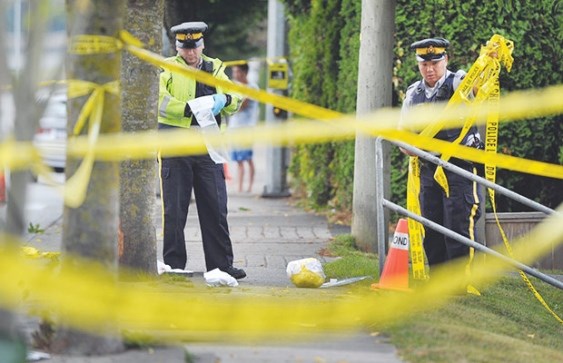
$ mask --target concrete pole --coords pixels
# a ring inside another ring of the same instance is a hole
[[[286,197],[290,195],[287,184],[287,171],[289,159],[288,149],[283,147],[268,147],[266,151],[267,172],[266,181],[262,197]],[[277,0],[268,0],[268,17],[267,50],[268,61],[286,55],[285,48],[286,48],[285,35],[286,31],[284,9],[283,4]],[[267,124],[274,124],[283,122],[285,118],[281,118],[274,115],[272,105],[268,104],[266,107],[266,115],[265,119]],[[276,93],[282,95],[287,91],[273,89],[268,89],[269,92]]]
[[[390,107],[392,103],[392,75],[394,22],[396,1],[392,0],[380,1],[362,0],[362,5],[358,83],[357,104],[357,116],[364,115],[382,107]],[[390,193],[390,172],[389,145],[384,141],[382,155],[383,173],[375,174],[375,139],[359,134],[356,138],[355,151],[353,205],[352,232],[360,248],[367,251],[375,251],[377,246],[376,209],[375,201],[376,197],[376,191],[375,187],[377,179],[383,179],[384,196],[388,200]],[[385,228],[388,224],[388,214],[386,210]],[[388,231],[385,230],[386,242],[388,238]]]
[[[18,0],[14,5],[14,27],[13,31],[14,43],[13,41],[14,52],[13,56],[14,62],[13,64],[15,73],[18,74],[21,68],[21,53],[22,45],[21,47],[22,33],[22,1]]]

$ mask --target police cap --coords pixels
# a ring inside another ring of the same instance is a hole
[[[426,61],[438,61],[444,59],[446,54],[446,50],[449,45],[449,41],[443,38],[437,37],[435,38],[429,38],[418,41],[411,44],[410,49],[415,50],[416,54],[417,61],[421,62]]]
[[[203,22],[186,22],[181,24],[173,26],[170,31],[175,34],[176,46],[180,48],[188,48],[192,49],[201,46],[203,43],[203,35],[208,28],[207,24]]]

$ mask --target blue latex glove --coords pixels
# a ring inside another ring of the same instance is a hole
[[[225,95],[223,94],[213,94],[214,104],[212,110],[214,115],[218,115],[225,105],[227,100]]]

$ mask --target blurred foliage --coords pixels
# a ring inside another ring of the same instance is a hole
[[[170,27],[187,21],[204,21],[209,27],[205,37],[205,53],[210,56],[219,58],[223,61],[245,59],[252,57],[264,56],[266,52],[265,36],[268,4],[268,0],[256,0],[252,1],[240,0],[167,0],[164,23],[170,43],[173,49],[164,54],[175,54],[174,37],[169,31]]]
[[[393,80],[393,105],[400,107],[407,86],[420,78],[414,55],[408,48],[412,42],[432,36],[443,36],[451,41],[449,68],[468,70],[479,54],[480,47],[496,32],[514,42],[514,62],[511,73],[503,71],[500,78],[501,93],[563,83],[562,65],[563,11],[560,1],[542,0],[531,2],[512,0],[483,2],[476,0],[457,2],[443,0],[425,1],[397,0]],[[347,0],[284,0],[288,14],[290,55],[293,73],[291,97],[350,114],[355,112],[361,14],[361,1]],[[354,142],[323,144],[296,147],[290,169],[293,187],[308,197],[309,204],[317,209],[332,208],[351,210],[353,187]],[[563,116],[521,121],[503,124],[499,132],[499,152],[550,163],[563,163]],[[497,173],[497,183],[552,208],[557,207],[563,200],[561,180],[546,178],[499,169]],[[392,150],[392,200],[404,206],[406,194],[407,159],[397,150]],[[526,211],[526,207],[501,196],[497,196],[498,211]]]

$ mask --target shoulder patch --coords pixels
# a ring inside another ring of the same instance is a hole
[[[455,74],[455,78],[461,80],[465,78],[466,74],[466,72],[462,70],[458,70]]]
[[[405,94],[405,96],[403,102],[405,104],[410,104],[411,100],[416,92],[416,93],[420,93],[419,89],[421,89],[421,87],[419,87],[421,83],[421,81],[417,81],[409,86],[406,91]]]
[[[412,84],[407,88],[407,93],[410,89],[411,90],[415,88],[419,85],[421,81],[416,81],[418,82],[415,82]]]

